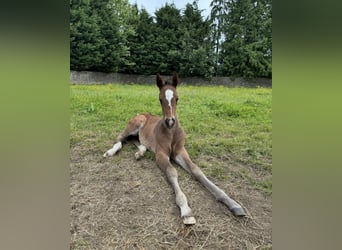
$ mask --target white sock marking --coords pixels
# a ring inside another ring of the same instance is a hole
[[[191,216],[191,209],[188,205],[187,199],[185,195],[181,190],[178,183],[177,177],[172,177],[171,176],[170,181],[173,186],[175,193],[176,199],[176,203],[180,209],[181,213],[181,217],[187,216]]]
[[[115,154],[116,152],[122,148],[122,143],[120,142],[118,142],[114,144],[112,148],[107,151],[104,155],[104,157],[111,156]]]
[[[147,150],[147,148],[143,145],[142,144],[138,146],[139,151],[135,153],[135,157],[138,161],[141,157],[143,157],[144,154]]]
[[[117,143],[113,145],[113,150],[115,150],[115,152],[121,149],[122,147],[122,143],[121,142],[117,142]]]
[[[147,150],[147,148],[143,145],[142,144],[138,146],[138,148],[141,153],[145,153]]]

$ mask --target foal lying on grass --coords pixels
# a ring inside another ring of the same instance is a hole
[[[167,178],[174,190],[176,199],[176,203],[180,209],[181,217],[185,225],[195,224],[196,221],[188,204],[186,196],[182,192],[178,183],[178,175],[176,170],[170,162],[170,158],[199,180],[215,197],[219,201],[225,204],[235,216],[241,217],[246,215],[242,207],[208,179],[197,165],[192,162],[184,146],[185,142],[185,134],[178,121],[176,113],[176,107],[178,100],[176,88],[179,81],[178,76],[175,72],[172,78],[172,82],[164,81],[158,73],[156,79],[156,83],[159,88],[159,98],[163,114],[163,118],[158,117],[147,113],[141,114],[136,116],[131,119],[125,129],[117,138],[113,147],[104,154],[104,157],[112,156],[122,148],[122,142],[130,136],[138,136],[140,144],[138,147],[139,151],[135,155],[136,159],[140,159],[148,149],[155,153],[156,161],[159,168],[165,172]]]

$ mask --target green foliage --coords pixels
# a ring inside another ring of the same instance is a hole
[[[211,37],[212,47],[214,51],[214,60],[215,62],[214,67],[215,75],[216,75],[220,74],[219,69],[220,71],[220,65],[222,64],[222,60],[220,60],[221,56],[223,35],[223,29],[225,25],[227,15],[229,10],[228,8],[227,1],[223,0],[212,0],[211,4],[210,5],[211,9],[210,18],[210,23],[211,31],[210,33]]]
[[[89,70],[105,72],[117,72],[120,66],[128,64],[129,50],[127,46],[127,36],[134,31],[129,25],[132,18],[132,9],[127,0],[70,0],[70,64],[71,69],[76,70]]]
[[[137,18],[135,24],[135,32],[128,36],[128,46],[130,49],[130,63],[127,67],[123,68],[124,72],[136,74],[144,74],[148,75],[156,73],[156,69],[154,63],[155,56],[152,52],[154,51],[155,27],[152,17],[148,13],[144,8],[140,11],[137,10]]]
[[[250,78],[261,77],[271,77],[272,67],[272,40],[271,35],[272,19],[272,5],[271,0],[252,1],[248,0],[212,0],[210,17],[204,20],[198,7],[198,0],[188,3],[182,11],[173,4],[166,4],[154,12],[154,16],[150,16],[145,9],[139,10],[136,4],[131,6],[127,0],[70,0],[70,66],[72,70],[88,70],[106,72],[117,72],[139,74],[169,74],[173,71],[179,72],[181,76],[203,76],[210,78],[215,75]]]
[[[180,27],[181,23],[181,17],[180,10],[176,8],[174,4],[166,4],[155,12],[156,19],[155,42],[155,57],[153,62],[156,66],[156,72],[160,72],[162,74],[169,74],[173,71],[179,71],[180,67],[181,54],[180,47],[180,43],[181,31]]]
[[[270,77],[271,75],[271,18],[271,1],[269,0],[258,1],[244,0],[228,1],[229,13],[226,17],[226,23],[224,30],[225,39],[222,45],[222,61],[221,72],[223,75],[236,76],[242,76],[246,78],[265,77]]]
[[[70,67],[75,70],[94,69],[101,61],[102,56],[101,51],[101,46],[105,41],[101,35],[98,16],[92,14],[92,11],[88,1],[84,0],[71,0],[70,3]]]
[[[210,29],[209,25],[209,21],[202,21],[201,11],[198,7],[196,0],[193,4],[187,4],[183,14],[181,26],[182,33],[181,38],[181,42],[180,65],[180,69],[179,74],[186,76],[204,76],[208,78],[212,76],[213,72],[213,63],[212,50],[210,42],[208,35]]]

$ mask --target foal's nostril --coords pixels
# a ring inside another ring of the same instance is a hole
[[[175,118],[167,118],[166,117],[165,122],[168,128],[172,128],[175,123]]]

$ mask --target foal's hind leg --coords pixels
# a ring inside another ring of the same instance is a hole
[[[107,157],[112,156],[118,152],[122,147],[122,142],[127,139],[127,137],[131,136],[135,136],[138,135],[139,131],[139,129],[143,126],[146,121],[146,117],[143,115],[138,115],[131,119],[125,129],[117,138],[112,148],[106,151],[104,155],[102,156]]]
[[[235,216],[244,216],[246,215],[243,209],[237,202],[230,198],[227,194],[208,179],[197,165],[192,162],[187,152],[184,147],[175,155],[174,160],[187,171],[195,176],[210,192],[214,195],[217,200],[225,204]]]

